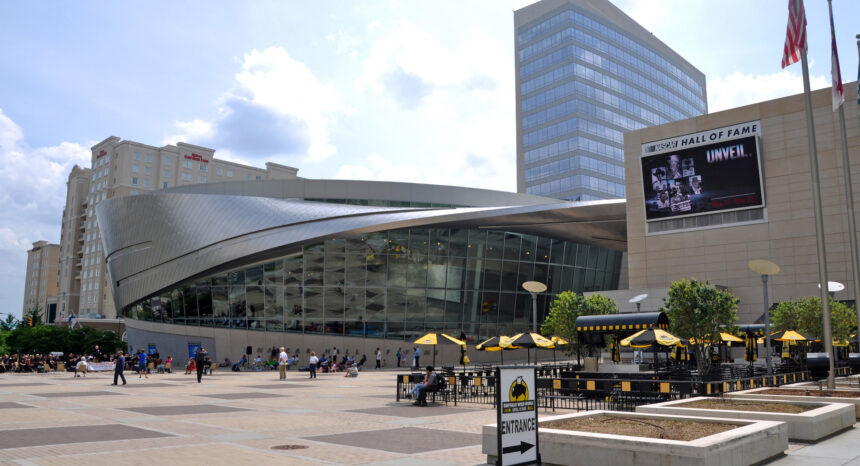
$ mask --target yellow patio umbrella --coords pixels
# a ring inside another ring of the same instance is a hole
[[[466,342],[451,336],[444,333],[435,333],[431,332],[414,341],[415,344],[424,345],[457,345],[461,347],[466,347]],[[435,368],[435,359],[436,355],[434,350],[433,355],[433,364]]]
[[[783,331],[774,333],[770,335],[770,339],[777,341],[789,342],[796,341],[811,341],[814,339],[794,330],[785,330]],[[764,343],[764,336],[758,339],[758,343]]]
[[[496,336],[478,344],[475,348],[480,351],[500,351],[501,361],[503,363],[503,350],[521,349],[522,347],[509,345],[511,338],[506,336]],[[508,346],[501,346],[506,345]]]
[[[551,340],[536,333],[530,332],[528,333],[521,333],[513,336],[510,341],[502,345],[502,347],[511,347],[515,346],[528,349],[533,348],[555,348],[555,343]],[[530,360],[529,356],[526,358]]]
[[[553,348],[553,361],[555,364],[556,360],[556,355],[555,351],[558,346],[569,345],[569,341],[561,337],[555,335],[550,337],[550,340],[555,344]]]
[[[654,346],[674,346],[680,343],[681,339],[661,329],[644,329],[620,341],[622,346],[627,346],[635,348],[646,348]]]

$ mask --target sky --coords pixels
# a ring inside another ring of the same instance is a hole
[[[224,0],[29,2],[0,0],[0,313],[21,314],[27,252],[38,239],[58,242],[68,174],[74,165],[89,166],[91,146],[111,135],[156,146],[183,141],[216,149],[216,157],[261,167],[269,161],[299,168],[299,176],[320,179],[366,179],[444,184],[515,191],[514,51],[513,12],[535,0],[433,0],[228,1]],[[787,0],[613,0],[613,3],[706,74],[710,112],[803,92],[799,64],[780,69],[787,18]],[[813,89],[830,86],[830,37],[825,0],[807,0],[810,72]],[[860,9],[858,0],[833,0],[843,83],[857,80],[858,56],[855,38]]]

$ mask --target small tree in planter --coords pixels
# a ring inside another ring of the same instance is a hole
[[[576,318],[583,315],[594,315],[613,314],[618,312],[615,301],[605,296],[597,294],[586,296],[570,291],[559,293],[550,305],[550,311],[541,329],[542,334],[548,337],[554,335],[566,339],[570,344],[563,348],[567,355],[579,354],[581,348],[586,348],[587,354],[591,354],[593,347],[580,342],[575,327]]]
[[[793,330],[814,337],[822,337],[823,331],[821,301],[818,296],[808,296],[795,301],[783,301],[778,304],[771,314],[772,331]],[[834,341],[848,341],[857,324],[854,309],[840,302],[830,299],[831,312],[832,336]]]
[[[711,360],[706,342],[717,342],[719,333],[733,328],[737,317],[737,305],[739,300],[727,290],[722,290],[707,282],[682,279],[671,284],[667,297],[663,299],[664,305],[660,310],[666,313],[670,321],[670,332],[677,336],[695,341],[691,346],[695,356],[698,372],[701,378],[710,372]]]

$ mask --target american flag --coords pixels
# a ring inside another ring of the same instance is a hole
[[[830,23],[831,33],[831,45],[832,49],[831,62],[832,88],[832,108],[834,112],[838,110],[840,105],[844,104],[844,95],[840,69],[839,65],[835,35],[835,30],[832,12],[832,6],[829,2]]]
[[[805,51],[807,47],[806,40],[806,27],[807,23],[803,4],[803,0],[789,0],[788,4],[789,14],[787,28],[787,33],[782,61],[782,69],[800,60],[801,53]]]

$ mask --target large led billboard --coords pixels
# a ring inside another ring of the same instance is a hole
[[[711,213],[729,210],[763,207],[765,203],[761,175],[758,138],[758,121],[750,124],[736,126],[644,145],[641,163],[646,217],[646,221]],[[648,153],[660,152],[653,155],[644,155]]]

